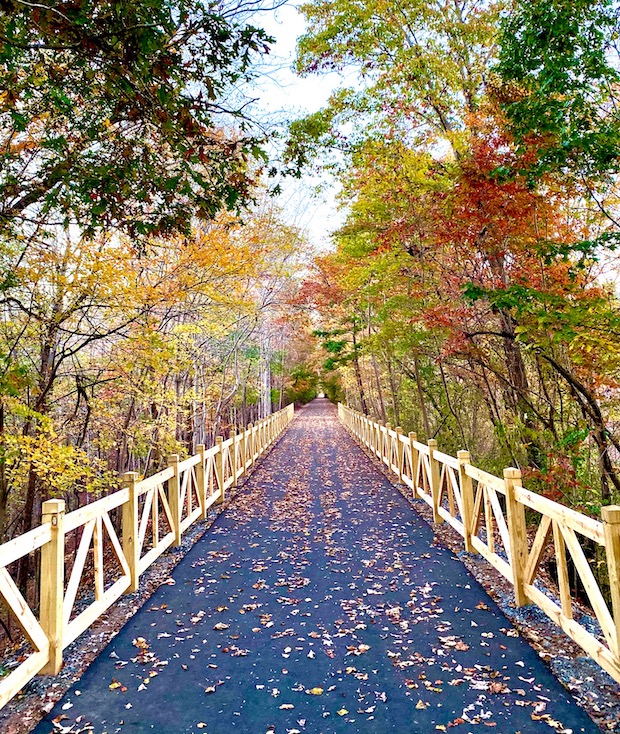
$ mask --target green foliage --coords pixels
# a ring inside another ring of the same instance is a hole
[[[321,376],[320,383],[320,387],[328,399],[333,403],[343,402],[344,398],[344,392],[342,387],[342,383],[340,375],[337,371],[324,371]]]
[[[408,0],[395,4],[379,0],[311,0],[300,7],[308,22],[308,30],[298,41],[297,69],[302,75],[338,70],[355,77],[355,82],[334,91],[325,109],[291,124],[288,157],[297,166],[304,165],[315,156],[325,157],[325,150],[351,154],[370,141],[404,141],[408,144],[430,146],[439,139],[459,149],[467,115],[476,110],[482,100],[484,68],[492,52],[500,3],[466,1],[458,4],[445,0],[430,3],[425,0]],[[336,162],[341,171],[346,170],[346,164],[336,156]]]
[[[90,235],[104,228],[121,228],[135,237],[181,230],[188,232],[194,215],[211,219],[223,207],[233,208],[248,199],[251,180],[247,160],[262,156],[256,141],[242,133],[227,134],[217,129],[236,121],[244,128],[241,112],[222,103],[226,90],[249,74],[253,60],[267,50],[268,39],[262,30],[241,24],[221,7],[198,0],[93,0],[60,4],[46,0],[35,4],[14,0],[5,1],[0,12],[0,133],[2,137],[0,175],[0,226],[16,235],[33,219],[64,224],[75,222]]]
[[[296,403],[305,404],[316,398],[317,393],[317,388],[319,381],[319,377],[315,371],[310,367],[301,363],[293,369],[290,373],[286,392],[288,401]]]
[[[611,0],[529,0],[517,3],[503,23],[500,44],[500,62],[497,69],[503,81],[498,93],[508,116],[512,129],[521,143],[534,142],[539,149],[539,154],[531,169],[531,176],[536,177],[549,170],[560,170],[593,177],[620,171],[620,122],[616,113],[620,75],[618,64],[618,25],[617,4]]]

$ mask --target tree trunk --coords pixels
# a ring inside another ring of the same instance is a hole
[[[510,386],[507,392],[507,401],[524,429],[524,442],[526,446],[527,461],[529,466],[540,468],[544,465],[543,453],[540,446],[537,435],[537,427],[527,403],[527,399],[530,389],[522,353],[516,337],[514,320],[508,311],[501,309],[499,313],[502,331],[505,335],[503,342],[507,373]]]
[[[398,427],[401,424],[399,400],[395,377],[391,358],[387,356],[386,360],[388,371],[394,416],[395,422]]]
[[[419,370],[418,356],[416,354],[413,361],[414,367],[414,372],[419,401],[422,415],[426,441],[432,437],[426,404],[424,393]]]
[[[380,381],[380,377],[378,367],[376,359],[373,354],[372,358],[373,370],[375,377],[381,419],[385,423],[387,422],[387,418],[381,385]]]
[[[360,400],[361,409],[364,414],[368,414],[368,407],[366,401],[360,366],[359,364],[357,343],[355,326],[353,326],[352,334],[353,352],[353,357],[352,359],[354,367]]]

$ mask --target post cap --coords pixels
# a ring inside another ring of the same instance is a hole
[[[65,512],[65,500],[55,498],[47,500],[42,503],[42,512],[44,515],[49,514],[54,514],[61,513]]]
[[[605,506],[601,508],[601,512],[602,516],[604,522],[608,524],[613,524],[615,525],[620,524],[620,506],[616,505],[610,506]]]

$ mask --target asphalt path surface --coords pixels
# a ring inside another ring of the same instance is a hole
[[[334,408],[324,399],[305,408],[213,526],[176,567],[170,583],[160,587],[126,625],[36,730],[36,734],[59,732],[195,734],[246,734],[434,733],[475,734],[491,729],[501,734],[600,731],[576,704],[534,650],[520,637],[487,594],[449,550],[434,544],[433,531],[339,425]]]

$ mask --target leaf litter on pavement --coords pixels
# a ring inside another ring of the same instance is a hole
[[[78,731],[81,724],[100,734],[150,731],[171,732],[311,734],[350,732],[468,732],[478,726],[502,732],[597,732],[597,728],[568,696],[533,650],[514,631],[494,603],[449,550],[434,545],[432,531],[347,436],[327,401],[316,401],[302,413],[227,510],[173,572],[174,584],[162,587],[132,619],[79,683],[60,703],[72,709],[55,709],[36,732]]]

